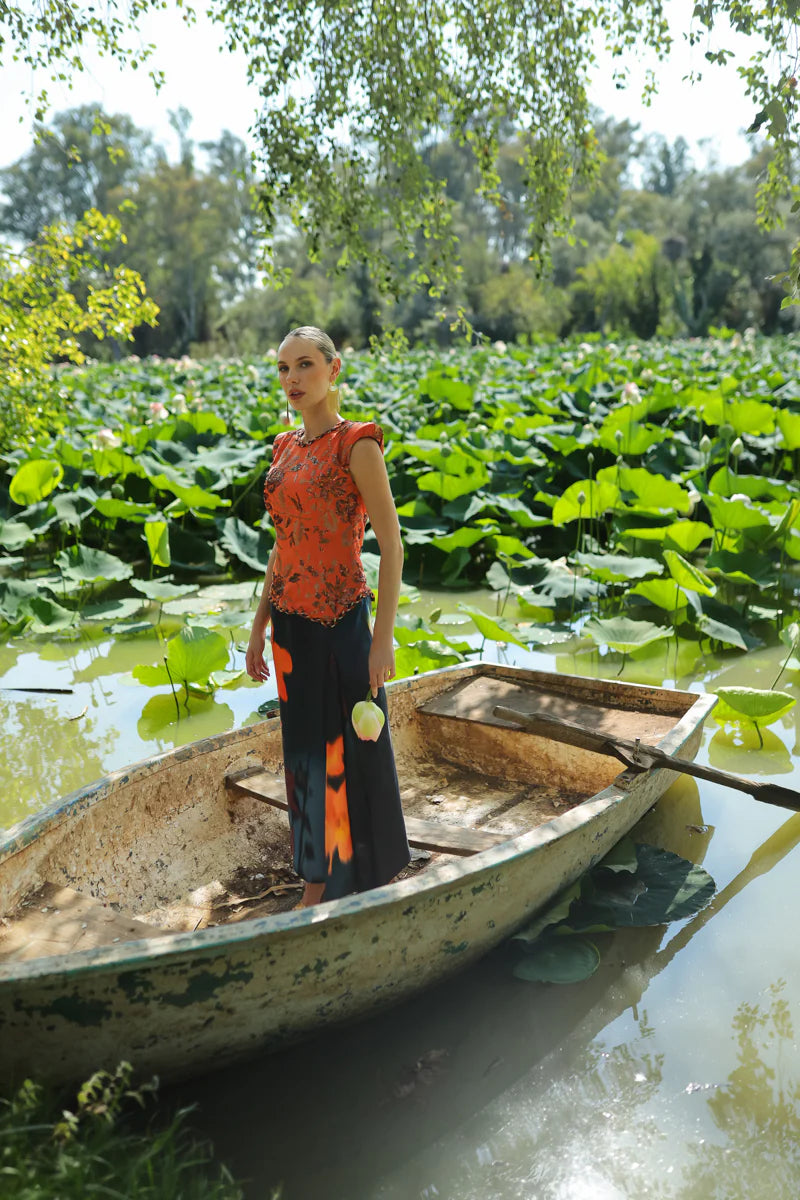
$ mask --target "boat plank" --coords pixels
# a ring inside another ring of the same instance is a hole
[[[422,716],[441,717],[512,729],[513,724],[494,715],[494,706],[510,707],[529,715],[545,715],[580,725],[591,731],[657,742],[675,726],[675,715],[649,711],[632,710],[607,703],[591,703],[557,693],[488,676],[480,676],[459,683],[454,687],[440,693],[419,705],[417,710]]]
[[[463,856],[474,854],[508,840],[509,834],[492,832],[458,826],[407,816],[405,822],[409,844],[415,848]],[[278,808],[288,811],[283,775],[263,771],[256,773],[245,773],[233,774],[226,777],[226,786],[235,794],[250,796]]]

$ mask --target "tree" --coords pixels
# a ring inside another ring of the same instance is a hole
[[[264,105],[256,124],[261,143],[259,200],[265,241],[265,265],[281,276],[272,251],[286,213],[306,237],[313,258],[336,246],[335,271],[356,260],[365,263],[381,294],[395,298],[404,290],[426,288],[437,296],[458,277],[458,252],[446,187],[425,165],[424,150],[444,134],[470,151],[484,200],[501,207],[498,165],[502,131],[510,120],[519,134],[519,165],[524,174],[530,257],[539,262],[552,235],[568,229],[570,188],[590,178],[599,163],[587,97],[588,76],[603,42],[620,63],[635,48],[650,48],[662,59],[670,53],[671,38],[660,0],[509,0],[355,0],[345,6],[338,0],[206,0],[208,12],[223,25],[229,46],[245,49],[249,79],[258,86]],[[765,227],[779,219],[779,199],[800,196],[791,174],[799,93],[794,75],[796,0],[774,0],[767,6],[711,0],[695,5],[686,38],[706,44],[706,60],[724,62],[732,55],[712,40],[723,16],[733,31],[750,36],[755,49],[738,72],[754,106],[753,131],[765,130],[776,150],[758,190],[758,215]],[[147,60],[148,47],[135,47],[136,19],[164,0],[116,0],[99,7],[87,0],[42,0],[33,13],[19,0],[0,5],[0,50],[8,40],[19,58],[57,74],[82,69],[82,50],[91,43],[126,62]],[[800,253],[789,280],[797,291]],[[621,65],[614,78],[623,85],[627,71]]]
[[[122,236],[120,221],[91,210],[71,227],[56,224],[45,228],[34,243],[17,253],[0,244],[0,374],[6,385],[0,400],[0,446],[24,430],[29,434],[54,415],[50,410],[55,390],[46,386],[50,364],[58,359],[79,363],[85,359],[78,339],[87,332],[99,340],[110,335],[118,339],[130,338],[134,328],[142,322],[154,323],[158,311],[137,273],[123,266],[111,266],[107,257]]]
[[[75,222],[90,208],[106,213],[118,202],[120,192],[130,186],[136,176],[151,168],[158,156],[149,133],[138,128],[128,115],[107,115],[97,104],[67,110],[55,116],[49,126],[37,122],[35,143],[29,152],[11,166],[0,171],[0,188],[8,198],[0,206],[0,229],[28,241],[35,239],[44,227],[54,222]]]

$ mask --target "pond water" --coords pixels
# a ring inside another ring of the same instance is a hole
[[[197,1103],[193,1125],[213,1140],[219,1157],[246,1183],[247,1197],[292,1200],[614,1200],[618,1198],[790,1200],[800,1195],[800,956],[796,931],[800,894],[800,815],[759,803],[746,795],[684,777],[673,786],[635,834],[703,863],[717,881],[717,897],[697,917],[669,926],[601,936],[602,966],[590,980],[566,987],[524,983],[511,977],[507,948],[416,1000],[359,1025],[162,1092],[163,1105]],[[177,721],[172,695],[131,681],[134,666],[160,660],[160,644],[152,631],[121,639],[85,629],[75,640],[25,638],[0,649],[0,708],[5,736],[0,747],[0,825],[9,825],[98,776],[160,750],[258,719],[257,706],[274,695],[274,684],[221,690]],[[694,647],[668,648],[636,661],[585,652],[530,652],[487,644],[483,656],[576,674],[617,675],[629,680],[703,690],[727,683],[770,687],[783,654],[770,650],[696,660]],[[728,733],[709,719],[698,760],[755,778],[770,778],[800,790],[800,704],[763,735]],[[236,663],[243,665],[242,630],[230,630]],[[797,674],[781,677],[784,691],[800,694]],[[9,690],[20,688],[72,688],[59,695]],[[474,602],[488,599],[459,593],[452,601]]]

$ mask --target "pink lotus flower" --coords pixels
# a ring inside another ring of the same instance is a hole
[[[163,420],[168,418],[169,414],[164,404],[158,401],[154,401],[149,404],[150,411],[153,420]]]
[[[378,705],[371,700],[371,690],[369,690],[366,699],[355,704],[352,711],[352,723],[357,736],[362,740],[370,740],[374,742],[378,740],[385,722],[385,715]]]

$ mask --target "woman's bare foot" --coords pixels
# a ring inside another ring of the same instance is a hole
[[[300,902],[296,907],[298,909],[310,907],[321,902],[323,896],[325,885],[324,883],[306,883],[303,895]]]

